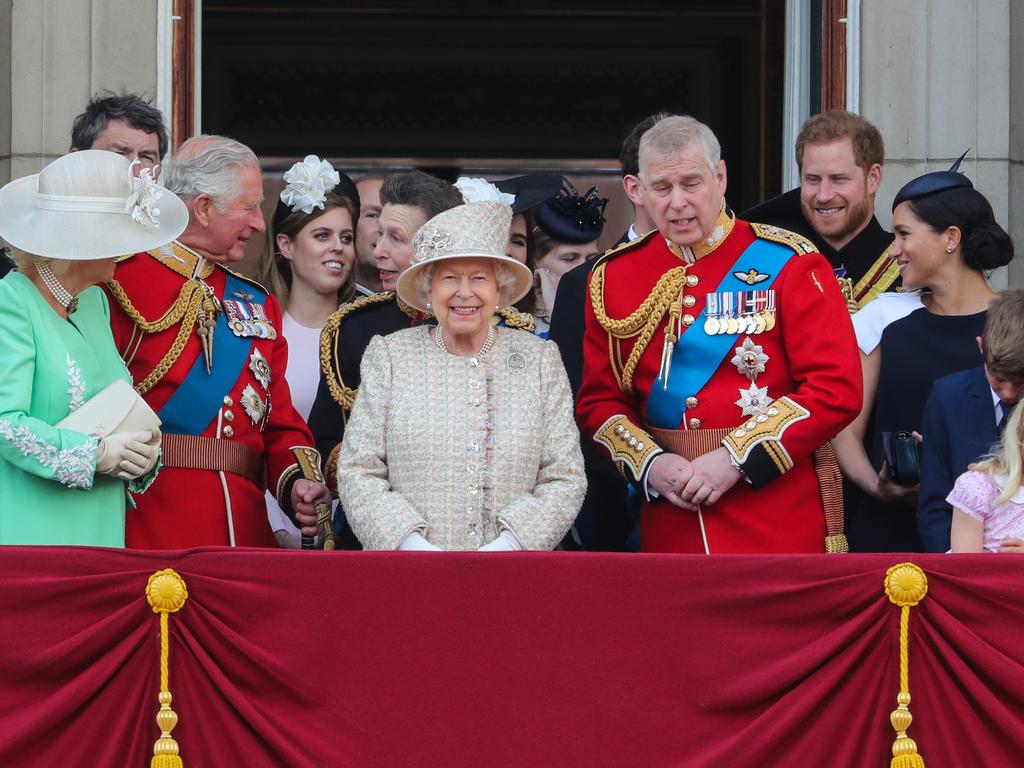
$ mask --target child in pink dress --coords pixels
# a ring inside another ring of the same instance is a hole
[[[1024,553],[1024,487],[1022,483],[1022,446],[1024,442],[1024,407],[1018,404],[1008,421],[997,454],[970,466],[966,473],[960,475],[946,500],[954,507],[951,534],[952,552],[1005,552]]]

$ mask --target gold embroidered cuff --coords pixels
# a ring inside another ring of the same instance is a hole
[[[338,459],[341,445],[340,443],[331,450],[324,467],[325,482],[333,497],[338,498],[337,481],[337,475]]]
[[[296,463],[286,467],[279,476],[276,488],[276,498],[280,507],[285,510],[290,509],[290,505],[289,501],[283,498],[285,490],[293,480],[301,477],[301,471],[299,465]]]
[[[794,463],[782,442],[783,433],[791,424],[809,417],[810,412],[787,397],[783,397],[776,400],[763,411],[729,433],[723,441],[723,445],[755,488],[759,488],[791,469]]]
[[[625,415],[619,414],[610,418],[599,428],[594,436],[594,440],[607,448],[617,466],[626,479],[639,484],[649,464],[658,455],[664,452],[651,435],[633,423]]]

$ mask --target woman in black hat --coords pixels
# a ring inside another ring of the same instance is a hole
[[[281,192],[269,231],[270,245],[257,277],[278,297],[283,310],[282,331],[290,347],[285,374],[296,410],[307,421],[315,398],[320,377],[319,362],[319,341],[322,327],[333,312],[352,299],[355,291],[355,226],[360,212],[358,191],[348,176],[335,170],[326,160],[310,155],[290,168],[284,175],[286,186]],[[300,533],[282,512],[269,492],[267,496],[269,518],[281,546],[300,547]]]
[[[527,263],[534,271],[534,297],[539,335],[546,339],[559,281],[563,275],[586,260],[598,256],[598,240],[603,231],[604,221],[603,213],[609,199],[599,196],[597,186],[593,187],[584,195],[580,195],[572,184],[565,180],[561,191],[537,206],[533,213],[534,225],[531,231],[533,239],[533,263]]]
[[[915,513],[917,490],[914,435],[919,441],[925,401],[936,378],[981,365],[982,360],[976,339],[981,336],[988,305],[995,295],[986,278],[987,272],[1010,263],[1014,244],[995,218],[990,204],[957,169],[959,161],[951,170],[926,174],[904,185],[893,202],[893,228],[895,239],[890,252],[898,263],[904,289],[918,290],[919,306],[872,335],[870,317],[853,317],[863,357],[864,401],[860,416],[832,442],[844,474],[864,492],[861,498],[847,509],[846,531],[851,551],[922,551]],[[865,448],[865,437],[870,422],[871,432]],[[896,477],[892,463],[904,474]]]

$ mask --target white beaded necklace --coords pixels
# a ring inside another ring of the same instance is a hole
[[[37,264],[36,270],[45,285],[53,297],[61,306],[65,308],[69,315],[74,313],[77,309],[78,303],[78,296],[70,293],[58,280],[47,264]]]
[[[496,332],[494,326],[489,326],[486,337],[482,345],[476,354],[470,357],[476,358],[486,354],[493,346],[496,338]],[[436,344],[442,351],[449,352],[444,339],[442,326],[438,325],[436,329],[433,337]]]

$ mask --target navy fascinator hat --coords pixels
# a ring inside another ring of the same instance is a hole
[[[596,186],[592,187],[582,197],[568,180],[564,180],[561,190],[538,206],[534,213],[535,224],[542,231],[556,241],[575,244],[587,243],[599,238],[602,233],[605,220],[603,214],[609,199],[600,197]]]
[[[962,187],[973,188],[971,181],[966,176],[959,172],[960,165],[970,150],[966,150],[952,165],[949,170],[931,172],[918,177],[910,181],[901,188],[895,197],[892,204],[892,210],[905,201],[918,199],[951,189]]]

